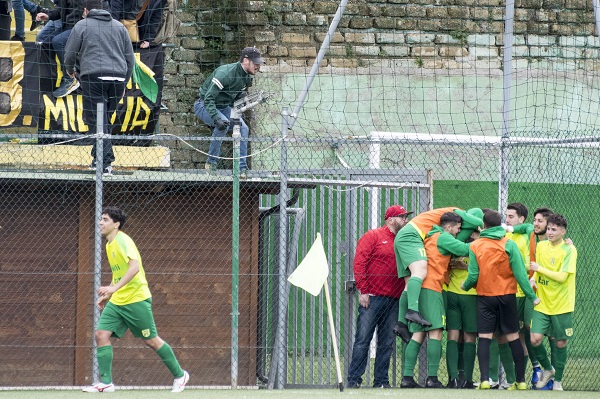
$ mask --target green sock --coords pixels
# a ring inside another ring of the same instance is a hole
[[[406,291],[403,291],[400,298],[399,303],[399,311],[398,320],[404,323],[405,324],[407,324],[405,317],[408,307],[408,296]]]
[[[97,350],[97,357],[100,376],[100,381],[105,384],[108,384],[112,382],[112,372],[113,352],[113,348],[111,344],[106,346],[98,347]]]
[[[512,353],[508,343],[498,345],[500,357],[506,375],[506,379],[509,384],[513,384],[516,380],[515,371],[515,366],[513,360]]]
[[[567,360],[567,348],[566,346],[563,348],[556,348],[555,377],[555,381],[562,381],[562,379]]]
[[[534,347],[534,352],[538,361],[544,370],[551,370],[552,365],[551,364],[549,359],[548,358],[546,350],[543,341],[541,344],[536,347]]]
[[[404,363],[404,367],[403,376],[408,377],[414,377],[414,370],[421,345],[417,341],[411,340],[407,345],[405,350]]]
[[[527,329],[524,334],[525,342],[529,358],[530,362],[531,360],[532,367],[536,367],[539,366],[539,362],[538,362],[533,349],[530,338],[530,333]]]
[[[423,281],[423,280],[417,277],[411,277],[408,282],[407,287],[408,309],[419,312],[418,302]]]
[[[470,382],[474,381],[473,380],[474,365],[476,356],[476,343],[466,342],[464,345],[464,356],[465,380]]]
[[[459,376],[460,376],[462,371],[463,376],[464,378],[464,344],[465,343],[462,342],[458,343],[458,359],[457,363],[458,371]]]
[[[165,342],[163,346],[156,351],[159,356],[163,362],[175,378],[183,377],[184,373],[171,347]]]
[[[492,339],[490,345],[490,346],[489,377],[492,381],[498,382],[499,364],[500,363],[499,354],[498,344],[496,339]]]
[[[450,380],[458,378],[458,345],[457,341],[453,340],[448,340],[446,348],[446,356],[447,368]]]
[[[402,344],[402,349],[401,370],[402,375],[404,375],[405,366],[406,358],[406,351],[408,344],[404,343],[404,341],[400,340]]]
[[[441,340],[431,339],[428,340],[427,349],[428,373],[428,376],[433,376],[437,377],[438,372],[439,368],[442,350]]]
[[[557,351],[556,340],[552,339],[553,340],[549,340],[550,348],[550,361],[552,366],[554,366],[556,363],[556,355]]]

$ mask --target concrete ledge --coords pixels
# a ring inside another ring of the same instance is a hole
[[[53,145],[19,144],[15,143],[0,143],[0,165],[23,166],[44,166],[49,168],[62,167],[76,167],[87,168],[91,164],[92,158],[90,154],[91,146]],[[112,166],[119,168],[170,168],[170,149],[162,146],[148,147],[120,146],[112,146],[116,159]]]

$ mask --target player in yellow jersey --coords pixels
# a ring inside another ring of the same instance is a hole
[[[115,207],[105,207],[102,212],[100,227],[101,234],[107,239],[106,251],[112,274],[111,285],[99,287],[97,306],[102,311],[95,335],[97,346],[97,357],[100,376],[100,382],[83,389],[86,392],[114,392],[112,373],[113,350],[110,339],[112,335],[120,339],[129,329],[136,338],[141,338],[147,346],[155,350],[163,362],[175,378],[172,392],[182,392],[189,379],[189,374],[181,368],[171,347],[158,336],[152,312],[152,298],[145,275],[141,257],[135,244],[131,238],[120,230],[124,226],[126,219],[125,212]]]
[[[507,229],[510,233],[512,231],[513,235],[525,235],[529,236],[529,262],[525,263],[528,268],[531,261],[535,262],[535,255],[536,247],[538,243],[547,239],[546,233],[547,223],[547,218],[553,213],[551,209],[543,207],[535,210],[533,214],[534,216],[533,224],[523,223],[524,224],[511,225],[512,229]],[[530,301],[524,300],[525,304],[523,316],[524,330],[522,329],[523,336],[532,366],[532,375],[531,382],[533,389],[537,389],[536,385],[542,373],[542,370],[533,350],[530,339],[530,327],[533,310]],[[555,347],[554,340],[550,340],[552,349]],[[530,277],[533,277],[533,271],[529,270]],[[551,351],[555,354],[555,349]],[[567,242],[570,244],[573,242]]]
[[[538,243],[536,250],[536,262],[531,262],[531,268],[535,273],[533,279],[537,289],[537,295],[542,300],[541,305],[534,309],[531,325],[531,342],[534,348],[537,358],[544,370],[537,384],[538,389],[544,388],[548,382],[554,377],[553,390],[563,390],[562,380],[567,358],[567,342],[573,335],[573,323],[572,318],[575,302],[575,285],[577,254],[576,246],[566,244],[564,240],[568,223],[563,215],[555,214],[548,216],[547,225],[547,234],[548,240]],[[544,335],[553,336],[556,341],[556,367],[552,367],[545,348],[542,344]]]
[[[527,271],[529,270],[530,258],[530,239],[533,228],[533,224],[523,224],[528,216],[528,209],[523,203],[515,202],[508,205],[506,211],[506,228],[507,232],[505,237],[512,240],[516,243],[522,257],[523,263]],[[527,365],[529,358],[529,352],[530,344],[528,347],[529,337],[529,331],[525,326],[529,324],[533,308],[531,300],[527,299],[520,286],[517,286],[517,291],[516,295],[519,326],[519,338],[524,350],[525,362]],[[508,344],[504,338],[498,338],[498,349],[506,374],[507,383],[511,384],[515,382],[515,373],[510,360],[510,351]],[[525,226],[524,232],[517,232],[513,231],[516,225]]]

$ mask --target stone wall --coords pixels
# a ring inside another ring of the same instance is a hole
[[[172,47],[167,48],[166,81],[162,101],[169,109],[161,115],[160,130],[180,136],[210,136],[210,131],[195,118],[192,111],[194,98],[206,75],[220,64],[236,61],[242,47],[255,44],[263,53],[267,61],[264,70],[282,74],[286,67],[299,68],[311,66],[339,5],[339,1],[293,1],[189,0],[181,6],[179,15],[184,23]],[[420,0],[358,0],[350,1],[334,35],[322,66],[331,68],[396,67],[435,71],[455,70],[459,73],[488,73],[501,70],[503,52],[504,2],[497,0],[439,0],[435,2]],[[554,68],[595,70],[600,44],[595,34],[594,17],[591,0],[517,0],[515,4],[513,68],[546,67],[550,62]],[[173,168],[199,167],[205,162],[205,155],[184,149],[188,147],[175,140],[167,143],[172,150]],[[199,146],[206,150],[208,143]]]

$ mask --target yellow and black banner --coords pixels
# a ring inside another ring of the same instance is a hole
[[[31,42],[3,41],[0,46],[0,127],[37,127],[40,138],[49,133],[53,134],[60,133],[89,134],[89,129],[83,119],[83,107],[81,88],[67,96],[57,99],[51,94],[59,85],[62,74],[54,52],[49,44],[38,44]],[[136,49],[142,62],[155,73],[154,77],[158,85],[158,97],[155,103],[144,96],[137,84],[130,80],[127,85],[125,96],[121,101],[117,110],[111,117],[113,127],[112,135],[144,135],[153,133],[159,117],[163,82],[164,60],[164,51],[161,46],[144,49]]]

